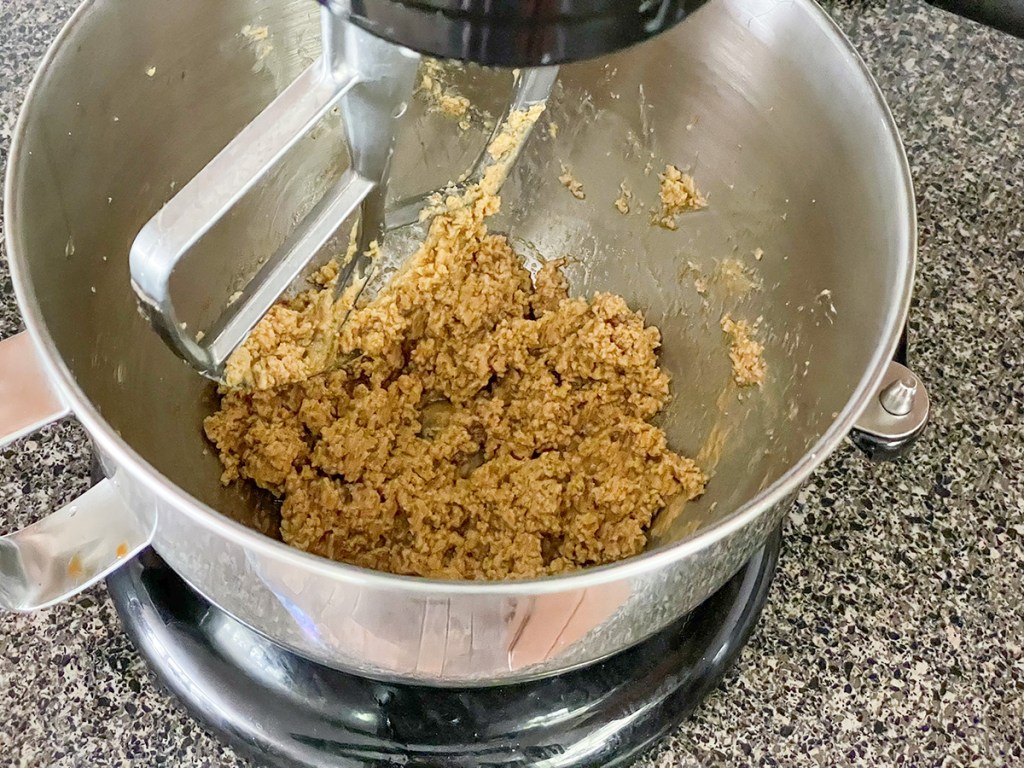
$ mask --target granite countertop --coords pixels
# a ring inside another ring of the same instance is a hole
[[[1024,43],[917,3],[835,2],[829,9],[875,73],[903,135],[917,191],[922,258],[911,318],[911,364],[929,385],[934,420],[910,457],[892,464],[871,464],[849,446],[836,453],[807,484],[786,524],[783,557],[767,608],[738,664],[690,720],[640,763],[647,768],[700,765],[999,765],[1024,763],[1024,291]],[[240,766],[246,764],[189,718],[179,705],[160,690],[125,636],[102,585],[61,606],[29,615],[0,616],[0,766],[102,766],[109,765]],[[89,483],[85,433],[69,419],[0,452],[0,529],[7,531],[83,491]],[[0,168],[4,165],[15,118],[37,62],[76,3],[61,0],[1,0],[0,5]],[[22,328],[5,263],[0,261],[0,338]]]

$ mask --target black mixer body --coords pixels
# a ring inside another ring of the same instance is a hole
[[[675,25],[703,4],[706,0],[320,0],[338,14],[348,16],[352,22],[380,37],[434,57],[464,60],[492,66],[526,67],[556,64],[593,58],[642,42]]]

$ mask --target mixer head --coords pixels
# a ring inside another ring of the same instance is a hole
[[[673,26],[706,0],[320,0],[340,16],[346,16],[358,26],[386,40],[435,57],[458,59],[491,66],[524,67],[564,63],[601,56],[643,41]]]
[[[541,65],[596,56],[646,39],[674,24],[702,0],[321,0],[321,56],[191,180],[142,228],[130,251],[130,272],[143,312],[171,348],[203,375],[223,382],[228,360],[264,315],[353,213],[360,212],[354,252],[335,283],[338,296],[353,284],[354,276],[374,269],[367,254],[385,232],[419,220],[419,214],[440,190],[429,190],[386,210],[385,204],[396,119],[411,95],[420,52],[496,65],[530,65],[515,72],[512,99],[491,137],[502,136],[512,115],[545,102],[557,76],[557,67]],[[343,175],[300,222],[273,255],[237,277],[239,289],[207,328],[186,328],[171,292],[171,281],[193,296],[205,294],[209,287],[178,268],[195,246],[235,208],[332,109],[340,114],[351,163]],[[484,150],[473,167],[462,175],[464,187],[485,177],[502,179],[529,135],[529,125],[499,159]]]

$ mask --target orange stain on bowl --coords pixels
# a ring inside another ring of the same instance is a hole
[[[128,553],[128,548],[126,543],[122,542],[123,543],[119,544],[116,550],[116,554],[118,558],[124,558]]]
[[[84,572],[80,557],[76,554],[70,558],[67,568],[68,575],[73,578],[78,578],[82,576]]]

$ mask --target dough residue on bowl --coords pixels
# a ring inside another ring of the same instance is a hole
[[[452,85],[445,82],[443,65],[435,59],[424,58],[420,67],[421,78],[416,91],[426,102],[433,111],[458,119],[460,129],[465,130],[470,126],[469,116],[471,105],[470,99],[459,93]]]
[[[720,322],[722,330],[729,337],[730,343],[729,353],[732,364],[733,379],[738,386],[759,386],[764,382],[767,371],[766,363],[763,356],[764,346],[752,337],[753,330],[747,320],[734,320],[730,314],[724,314]]]
[[[332,287],[309,291],[277,307],[260,323],[246,347],[244,364],[260,372],[267,389],[222,389],[219,410],[205,421],[205,432],[220,452],[224,482],[250,480],[281,499],[281,534],[286,543],[329,558],[394,573],[446,578],[493,579],[533,577],[616,561],[642,552],[653,516],[669,502],[701,495],[707,478],[694,461],[669,449],[664,431],[650,423],[669,398],[669,382],[658,361],[660,333],[616,295],[601,292],[588,299],[569,297],[560,262],[548,262],[533,278],[504,235],[489,232],[485,220],[499,209],[497,197],[477,189],[472,202],[437,215],[421,247],[391,284],[366,306],[353,310],[340,332],[325,341],[322,329],[335,322]],[[313,375],[310,359],[336,358],[334,369]],[[309,345],[318,339],[323,349],[310,351]]]
[[[622,214],[628,214],[630,211],[630,202],[632,198],[632,193],[627,186],[625,180],[619,183],[619,194],[614,203],[615,208]]]
[[[698,210],[706,207],[707,200],[698,189],[692,176],[682,173],[679,168],[671,164],[667,164],[664,172],[659,173],[660,186],[659,195],[661,206],[660,211],[655,214],[654,221],[662,227],[672,230],[677,229],[677,216],[685,211]]]
[[[560,173],[558,180],[577,200],[584,200],[586,197],[582,182],[577,179],[570,169],[563,164],[560,164]]]

